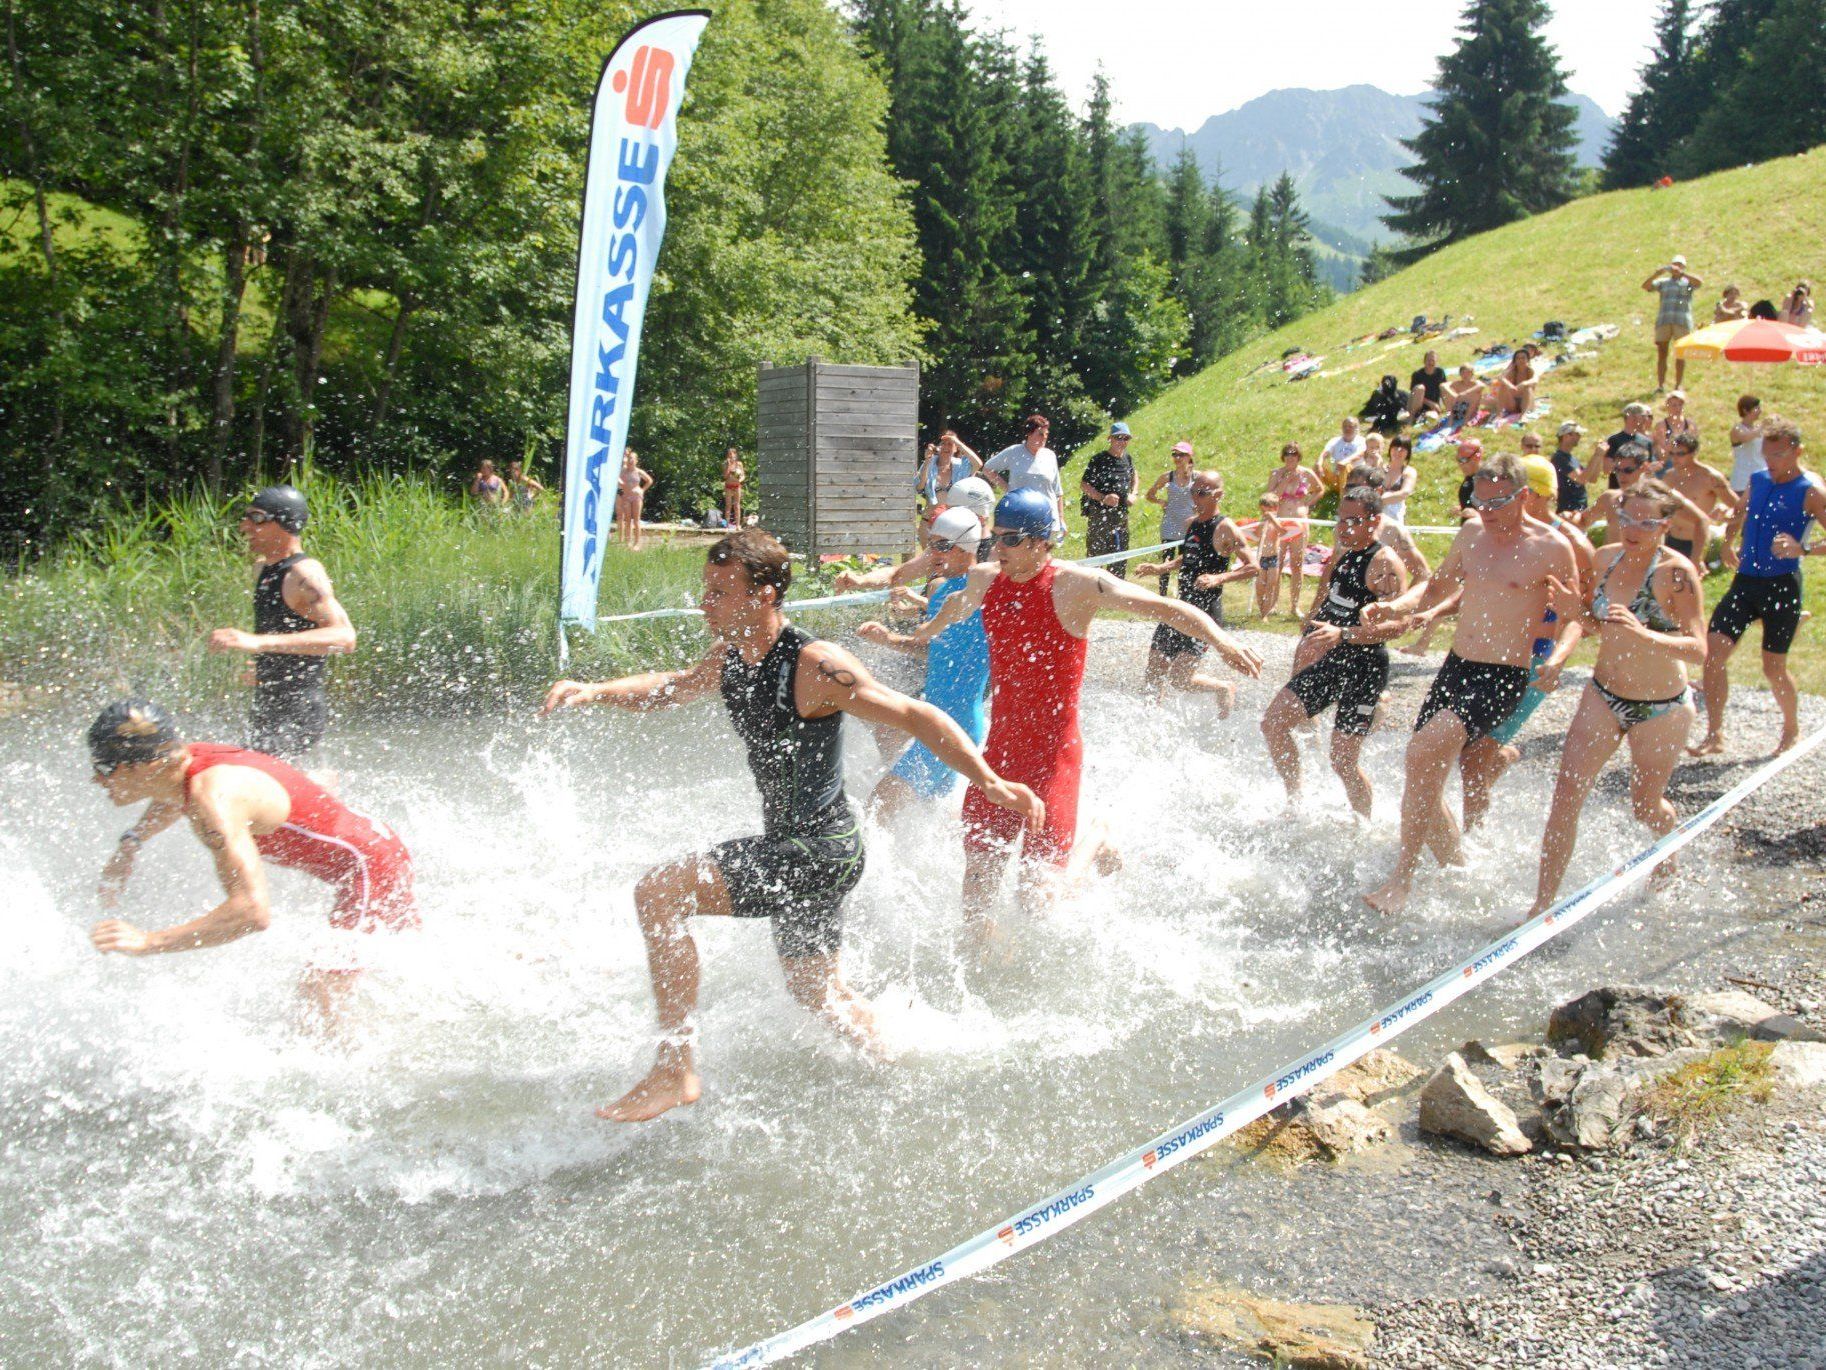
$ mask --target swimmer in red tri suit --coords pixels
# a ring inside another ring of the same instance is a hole
[[[263,753],[210,743],[182,741],[169,714],[145,700],[122,700],[105,708],[87,732],[96,780],[117,807],[151,800],[104,868],[100,898],[105,909],[115,908],[143,841],[184,817],[212,855],[226,898],[207,914],[170,928],[150,932],[114,918],[95,925],[90,938],[96,950],[136,956],[214,947],[267,927],[271,918],[263,860],[310,874],[335,888],[330,925],[343,930],[394,930],[416,926],[410,855],[387,826],[353,811],[297,769]],[[347,970],[312,969],[300,987],[308,1003],[329,1023],[354,976]]]
[[[1164,623],[1213,648],[1234,669],[1253,678],[1260,675],[1261,659],[1226,635],[1207,614],[1189,602],[1166,598],[1104,572],[1053,561],[1051,540],[1054,524],[1051,502],[1040,492],[1018,489],[1001,498],[994,515],[994,564],[975,567],[967,581],[914,636],[926,642],[980,609],[990,651],[991,719],[984,755],[991,769],[1009,781],[1029,786],[1046,804],[1043,825],[1027,832],[1021,873],[1023,897],[1029,900],[1057,883],[1052,877],[1071,860],[1076,836],[1082,744],[1077,712],[1092,619],[1100,612],[1121,612]],[[1025,825],[1019,814],[999,809],[973,785],[964,802],[966,863],[964,899],[967,930],[978,955],[997,937],[990,906]],[[1082,864],[1111,865],[1114,855],[1095,849],[1078,852]]]

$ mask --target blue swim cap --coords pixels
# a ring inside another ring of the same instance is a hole
[[[1015,489],[1003,496],[996,506],[993,520],[995,527],[1009,531],[1018,531],[1029,536],[1045,538],[1050,541],[1054,529],[1055,511],[1052,501],[1037,489]]]

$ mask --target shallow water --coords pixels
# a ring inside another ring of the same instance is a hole
[[[1099,635],[1086,696],[1086,805],[1123,847],[1126,869],[1037,924],[1015,918],[1018,967],[966,982],[952,953],[962,856],[953,821],[929,816],[871,836],[867,873],[850,904],[845,961],[904,1060],[870,1067],[791,1006],[761,923],[702,925],[704,1101],[652,1126],[618,1130],[590,1114],[638,1078],[651,1056],[652,1008],[630,887],[650,863],[755,828],[758,808],[733,738],[712,704],[669,715],[341,726],[324,751],[353,803],[392,822],[415,852],[426,931],[387,941],[361,991],[359,1042],[334,1050],[296,1031],[292,990],[323,942],[321,886],[277,872],[273,929],[224,949],[138,961],[93,955],[94,876],[126,819],[88,783],[74,715],[0,722],[0,869],[10,952],[0,964],[0,1229],[11,1234],[0,1280],[0,1343],[7,1361],[374,1363],[688,1364],[807,1316],[947,1247],[1332,1035],[1488,938],[1526,903],[1552,772],[1535,759],[1506,780],[1495,828],[1473,841],[1468,872],[1424,876],[1412,917],[1384,926],[1355,902],[1390,857],[1403,729],[1376,733],[1366,751],[1378,791],[1375,823],[1353,827],[1335,782],[1310,750],[1306,809],[1289,821],[1254,724],[1271,686],[1256,686],[1226,723],[1202,700],[1147,707],[1132,693],[1142,636],[1120,626]],[[1169,1362],[1187,1353],[1158,1332],[1160,1303],[1181,1272],[1249,1274],[1267,1244],[1299,1243],[1299,1215],[1262,1212],[1251,1234],[1204,1231],[1175,1201],[1176,1176],[998,1272],[856,1332],[820,1354],[832,1362]],[[1715,934],[1731,903],[1702,860],[1677,891],[1684,919],[1635,897],[1423,1028],[1415,1050],[1539,1022],[1550,1003],[1620,967],[1639,980]],[[179,829],[148,846],[122,916],[158,926],[190,916],[215,898],[203,851]],[[1614,791],[1599,790],[1568,889],[1643,843]],[[864,794],[883,764],[869,736],[851,732],[851,792]],[[1228,1172],[1243,1201],[1260,1180]]]

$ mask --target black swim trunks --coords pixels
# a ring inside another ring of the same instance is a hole
[[[1690,559],[1695,557],[1695,544],[1693,539],[1676,538],[1670,536],[1665,539],[1665,544],[1668,549]]]
[[[1714,609],[1708,630],[1738,642],[1752,623],[1762,621],[1762,651],[1785,655],[1791,647],[1800,623],[1802,604],[1802,583],[1799,571],[1780,576],[1768,577],[1737,574],[1727,592]]]
[[[859,825],[844,833],[810,837],[745,837],[722,842],[711,849],[707,858],[719,867],[729,893],[733,915],[739,918],[772,918],[776,950],[782,958],[835,955],[840,949],[843,899],[861,878],[865,857]]]
[[[1390,667],[1387,649],[1381,644],[1340,644],[1294,676],[1286,687],[1298,700],[1310,718],[1336,703],[1335,730],[1350,735],[1362,737],[1368,734],[1380,698],[1387,685]]]
[[[329,701],[321,689],[295,689],[260,686],[254,692],[250,713],[247,745],[252,750],[293,762],[301,761],[318,745],[327,729]]]
[[[1449,652],[1420,710],[1414,731],[1419,732],[1437,712],[1452,712],[1464,726],[1468,742],[1478,741],[1504,722],[1522,701],[1530,672],[1523,666],[1469,661]]]

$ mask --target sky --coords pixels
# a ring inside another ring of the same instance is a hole
[[[1039,35],[1062,87],[1079,105],[1100,62],[1109,76],[1119,119],[1194,130],[1209,116],[1230,110],[1270,90],[1288,87],[1330,89],[1363,82],[1400,95],[1429,89],[1439,55],[1454,45],[1465,0],[1302,0],[1292,5],[1256,0],[965,0],[980,29],[1006,28],[1024,50],[1030,35]],[[1621,112],[1653,43],[1653,22],[1662,0],[1554,0],[1547,36],[1558,50],[1572,90],[1589,96],[1613,116]]]

